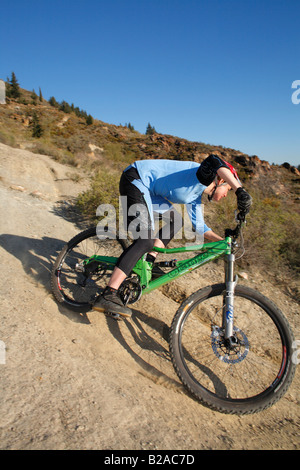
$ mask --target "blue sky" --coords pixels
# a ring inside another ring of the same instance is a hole
[[[143,134],[149,121],[159,132],[197,141],[233,148],[278,164],[287,161],[294,165],[300,165],[300,104],[292,103],[292,83],[300,78],[300,0],[294,0],[80,0],[15,0],[11,2],[0,0],[0,78],[5,79],[14,71],[21,87],[38,92],[40,86],[45,99],[53,96],[59,101],[65,100],[85,110],[95,118],[114,124],[130,123]]]

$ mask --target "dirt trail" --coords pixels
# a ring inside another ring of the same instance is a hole
[[[243,417],[229,416],[214,412],[200,405],[185,392],[173,370],[168,353],[167,333],[178,304],[161,291],[152,293],[135,305],[135,313],[132,321],[116,322],[99,313],[79,314],[58,306],[50,292],[50,270],[54,260],[64,243],[80,230],[67,219],[66,202],[63,206],[57,202],[74,196],[88,184],[86,178],[75,184],[73,175],[80,171],[64,166],[45,156],[11,148],[0,143],[0,172],[1,224],[0,247],[2,269],[0,275],[1,318],[0,337],[6,348],[5,363],[0,364],[1,389],[0,400],[0,449],[139,449],[159,450],[226,449],[299,449],[299,372],[286,396],[272,408],[257,415]],[[295,331],[295,336],[299,338],[299,306],[274,289],[261,277],[254,281],[246,281],[274,299],[288,316]],[[210,283],[215,273],[208,266],[202,273],[202,279],[194,273],[188,288],[192,290]]]

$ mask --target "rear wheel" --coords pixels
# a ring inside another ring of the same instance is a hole
[[[262,410],[274,404],[284,395],[293,379],[296,367],[292,360],[293,334],[286,319],[278,308],[268,299],[256,291],[244,286],[236,286],[234,301],[234,334],[230,341],[225,339],[222,324],[222,315],[224,303],[225,283],[201,289],[187,299],[177,311],[172,324],[170,338],[170,352],[174,367],[179,377],[185,386],[196,398],[209,407],[225,413],[242,414],[251,414]]]
[[[113,269],[113,265],[102,264],[96,261],[85,266],[84,260],[94,255],[100,255],[114,257],[118,258],[128,245],[127,240],[120,239],[114,234],[109,234],[110,238],[104,239],[98,239],[95,226],[80,233],[70,240],[64,247],[58,256],[53,267],[51,278],[51,284],[53,293],[57,301],[72,307],[79,308],[89,307],[93,301],[106,285]]]

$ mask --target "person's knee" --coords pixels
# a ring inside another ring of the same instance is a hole
[[[140,238],[137,243],[138,243],[140,250],[144,253],[146,253],[152,250],[154,245],[154,239],[150,238]]]

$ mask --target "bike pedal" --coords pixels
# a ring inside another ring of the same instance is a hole
[[[107,316],[117,321],[122,321],[123,319],[123,318],[120,314],[111,312],[104,312],[106,316]]]

